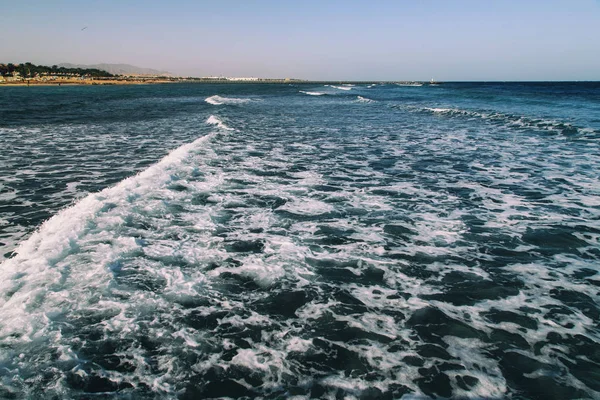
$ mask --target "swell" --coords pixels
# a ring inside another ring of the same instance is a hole
[[[301,93],[312,96],[322,96],[327,94],[322,92],[306,91],[301,91],[303,90],[299,91]]]
[[[152,257],[164,257],[164,245],[175,243],[168,240],[157,240],[157,251],[147,240],[149,224],[157,220],[156,232],[171,232],[176,223],[172,221],[172,214],[180,202],[190,203],[186,189],[189,177],[199,177],[198,185],[206,188],[220,181],[203,174],[198,167],[200,154],[211,154],[211,147],[206,145],[225,133],[228,129],[217,117],[211,116],[207,122],[216,128],[208,134],[175,149],[157,163],[141,172],[97,193],[91,194],[47,220],[27,239],[19,244],[13,257],[0,264],[0,366],[0,396],[20,394],[28,398],[49,398],[39,394],[43,385],[28,385],[14,381],[50,369],[48,379],[57,385],[46,390],[61,392],[77,386],[72,379],[89,382],[100,379],[107,388],[119,387],[124,376],[112,369],[98,373],[81,348],[90,354],[106,356],[105,348],[96,348],[96,343],[107,343],[125,338],[129,328],[144,329],[141,325],[131,325],[132,321],[151,310],[153,315],[165,315],[169,305],[167,297],[184,298],[190,289],[182,281],[180,269],[165,262],[164,269],[156,268],[158,262]],[[148,255],[148,265],[125,265],[123,257],[134,257]],[[169,282],[169,289],[163,298],[151,289],[156,282]],[[129,355],[137,352],[136,348],[128,347],[128,337],[120,345]],[[200,272],[190,279],[195,284],[201,284],[203,277]],[[152,381],[142,376],[145,387],[151,387]],[[87,335],[97,335],[88,342]],[[168,386],[161,385],[160,390],[168,390]],[[109,330],[115,336],[104,336]],[[197,225],[208,222],[201,218]]]
[[[587,127],[581,127],[565,122],[550,119],[538,118],[528,116],[503,113],[490,110],[480,111],[456,108],[428,107],[404,106],[403,108],[413,112],[427,113],[452,118],[480,119],[512,128],[523,129],[532,129],[556,133],[568,136],[576,135],[580,135],[592,138],[598,137],[600,130]]]
[[[233,98],[223,97],[218,95],[214,95],[205,99],[205,103],[206,102],[213,105],[224,105],[239,104],[243,104],[251,101],[249,100],[251,99],[239,98]]]
[[[523,161],[538,156],[539,143],[500,144],[489,135],[444,137],[444,127],[436,127],[421,138],[412,135],[413,128],[391,126],[378,135],[368,117],[380,107],[353,106],[356,121],[313,119],[321,134],[297,134],[280,119],[269,121],[277,129],[253,129],[256,119],[237,135],[221,135],[192,148],[148,177],[148,182],[96,200],[101,202],[82,227],[75,226],[58,254],[46,261],[40,252],[42,274],[12,273],[13,285],[0,293],[13,302],[0,310],[0,387],[16,382],[45,390],[46,398],[94,396],[103,389],[99,396],[157,398],[287,397],[291,393],[314,397],[407,398],[423,397],[506,398],[526,386],[546,387],[546,393],[570,390],[575,398],[598,397],[584,383],[596,386],[594,365],[580,355],[593,357],[597,339],[597,275],[593,257],[580,258],[597,243],[596,153],[583,146],[574,159],[587,163],[573,170],[562,164],[566,141],[553,140],[537,166]],[[516,160],[499,162],[518,147],[527,155]],[[67,214],[57,231],[68,230],[77,214]],[[577,224],[582,227],[560,232],[547,221],[562,225]],[[214,115],[205,121],[224,131],[226,124]],[[579,188],[557,190],[555,177]],[[349,134],[332,135],[330,131],[344,122]]]
[[[378,101],[371,99],[361,96],[357,96],[356,102],[361,103],[374,103]]]
[[[218,118],[213,115],[212,115],[207,119],[206,123],[210,125],[214,125],[218,127],[219,128],[230,131],[233,131],[234,129],[229,127]]]
[[[15,256],[0,263],[0,307],[5,317],[0,329],[0,337],[6,337],[6,329],[11,330],[10,315],[16,316],[15,311],[22,310],[23,306],[31,302],[31,294],[40,291],[48,283],[53,281],[57,274],[56,265],[77,249],[77,241],[93,228],[97,217],[118,206],[133,207],[136,199],[154,191],[174,180],[182,162],[196,149],[208,142],[217,132],[212,132],[172,151],[157,163],[141,172],[97,193],[91,194],[69,207],[61,211],[46,221],[27,239],[19,244],[14,252]],[[232,130],[212,115],[206,122],[224,130]],[[98,269],[106,269],[103,265],[96,264]]]
[[[344,86],[328,85],[324,85],[330,87],[332,87],[331,88],[345,91],[349,91],[352,90],[353,86]]]

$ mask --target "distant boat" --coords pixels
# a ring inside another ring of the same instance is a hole
[[[437,82],[432,78],[429,83],[431,85],[438,85],[438,82]]]

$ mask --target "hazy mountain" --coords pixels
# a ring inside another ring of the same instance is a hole
[[[107,64],[105,63],[89,65],[74,64],[68,63],[63,63],[58,65],[59,67],[72,68],[93,68],[103,70],[115,75],[159,75],[163,76],[172,75],[166,71],[161,71],[149,68],[143,68],[131,65],[125,64]]]

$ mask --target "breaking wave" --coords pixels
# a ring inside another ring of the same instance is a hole
[[[0,338],[4,339],[26,335],[37,335],[42,328],[51,324],[54,318],[67,311],[61,308],[66,299],[77,294],[93,296],[88,290],[101,286],[111,279],[115,266],[108,263],[111,256],[139,244],[142,239],[119,239],[110,246],[87,243],[103,254],[89,265],[60,265],[66,259],[79,251],[79,241],[86,235],[96,234],[100,238],[104,231],[127,222],[127,213],[107,218],[108,211],[118,208],[128,209],[136,206],[137,199],[154,194],[159,195],[162,187],[175,180],[178,167],[195,149],[208,141],[215,134],[209,134],[174,150],[157,163],[138,174],[122,181],[117,185],[87,196],[72,206],[60,212],[42,224],[40,228],[18,246],[13,257],[0,265],[0,307],[3,317],[0,329]],[[46,299],[47,309],[40,308],[39,297]],[[72,283],[67,287],[56,286],[68,279]]]
[[[347,91],[352,90],[353,86],[341,86],[329,85],[325,85],[327,86],[335,89]]]
[[[215,125],[220,128],[226,130],[233,131],[234,129],[229,127],[218,118],[213,115],[211,115],[206,121],[207,124],[211,125]]]
[[[504,125],[514,128],[535,129],[563,134],[564,135],[573,135],[577,134],[588,135],[600,134],[600,131],[590,128],[578,127],[569,123],[559,121],[533,117],[509,114],[493,111],[479,111],[455,108],[429,107],[421,107],[410,106],[406,107],[409,111],[423,112],[450,117],[459,117],[473,119],[480,119]]]
[[[251,101],[250,99],[240,98],[231,98],[223,97],[218,95],[214,95],[205,99],[206,102],[213,105],[235,104],[241,104],[246,103]]]
[[[104,121],[105,131],[90,131],[62,164],[52,160],[25,173],[40,175],[86,157],[81,155],[95,138],[113,142],[97,132],[118,132],[126,138],[117,144],[137,148],[151,138],[153,154],[162,147],[177,149],[139,173],[55,213],[0,266],[0,398],[328,398],[596,398],[600,397],[598,336],[600,274],[597,265],[600,236],[600,194],[597,182],[600,141],[548,140],[544,135],[530,135],[518,141],[501,134],[512,120],[485,118],[459,108],[402,108],[412,112],[399,114],[386,107],[355,105],[357,94],[329,97],[334,107],[321,107],[295,88],[267,86],[260,96],[272,96],[262,111],[227,106],[199,116],[195,105],[187,114],[173,118],[179,106],[162,113],[165,120],[131,133],[140,121],[119,126]],[[0,166],[20,165],[19,153],[35,139],[46,139],[36,147],[51,155],[83,133],[65,127],[4,133],[21,146],[0,153]],[[5,172],[0,200],[0,208],[14,201],[22,184]],[[120,155],[113,146],[102,153],[103,175],[115,172],[110,160]],[[390,93],[369,91],[383,105]],[[26,180],[20,167],[14,167],[15,178]],[[52,183],[70,183],[60,174]],[[427,104],[443,104],[434,95]],[[241,129],[232,135],[228,122]],[[136,152],[123,155],[129,164]],[[22,209],[39,206],[31,200]],[[81,111],[76,97],[73,112]],[[94,162],[85,172],[98,170]],[[200,138],[197,130],[211,133]],[[179,133],[179,142],[168,142]]]
[[[356,101],[360,103],[374,103],[377,101],[372,99],[371,99],[363,97],[364,96],[357,96],[357,100]]]
[[[316,96],[321,96],[326,94],[322,92],[306,91],[299,91],[299,92],[307,95]]]

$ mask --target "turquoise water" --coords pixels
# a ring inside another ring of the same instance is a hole
[[[168,85],[125,87],[2,88],[0,116],[0,264],[0,398],[209,398],[213,397],[314,398],[600,398],[600,273],[600,83],[449,83],[434,86],[366,85]]]

